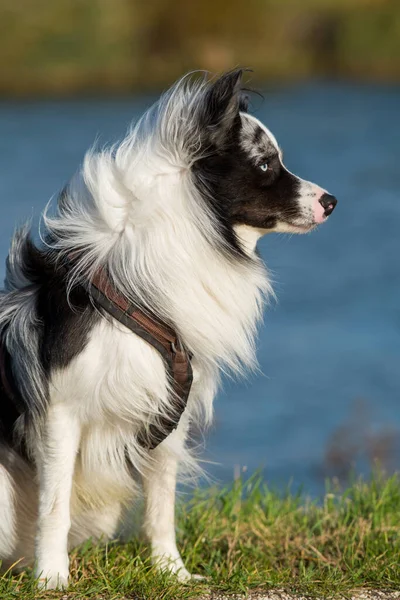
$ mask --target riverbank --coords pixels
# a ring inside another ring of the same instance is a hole
[[[207,579],[186,585],[179,584],[175,579],[156,573],[149,563],[148,548],[144,542],[112,543],[106,547],[89,543],[71,555],[71,587],[63,594],[59,592],[36,593],[33,581],[27,573],[14,577],[7,575],[0,579],[0,598],[10,600],[18,597],[27,600],[66,598],[117,600],[125,599],[148,600],[180,600],[233,597],[268,598],[272,600],[307,597],[322,598],[340,597],[375,598],[398,598],[400,589],[400,482],[398,476],[385,480],[379,476],[369,483],[357,482],[342,493],[330,487],[321,502],[307,500],[299,494],[275,494],[255,477],[246,483],[236,482],[231,489],[199,491],[191,501],[180,502],[178,513],[178,543],[187,567],[192,572],[201,574]]]

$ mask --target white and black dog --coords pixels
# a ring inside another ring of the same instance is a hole
[[[240,372],[255,365],[254,340],[265,297],[272,292],[267,273],[255,250],[258,237],[270,232],[305,233],[325,221],[336,205],[336,199],[318,186],[294,175],[283,166],[281,149],[272,133],[247,111],[247,100],[241,88],[243,70],[237,69],[216,79],[185,77],[174,86],[143,116],[118,146],[86,154],[82,168],[60,195],[56,216],[45,213],[41,245],[33,244],[27,227],[16,233],[11,243],[4,290],[0,295],[1,384],[0,389],[0,557],[4,567],[34,564],[41,586],[58,587],[68,583],[68,550],[87,539],[112,538],[135,495],[142,489],[146,504],[144,525],[155,563],[184,580],[189,577],[176,546],[174,524],[175,487],[178,464],[189,468],[195,463],[185,439],[191,422],[209,423],[220,371]],[[138,433],[171,410],[173,395],[164,360],[153,346],[108,315],[93,299],[87,287],[99,269],[105,269],[114,287],[132,303],[174,329],[191,358],[193,380],[187,404],[176,429],[155,449],[147,450],[138,442]]]

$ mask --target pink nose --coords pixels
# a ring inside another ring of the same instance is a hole
[[[324,210],[324,217],[328,217],[333,211],[337,203],[337,200],[334,196],[327,193],[324,193],[319,200],[319,202],[323,208]]]

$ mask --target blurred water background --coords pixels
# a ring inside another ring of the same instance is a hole
[[[188,69],[201,68],[220,70],[242,64],[256,67],[251,83],[264,91],[264,101],[254,96],[253,111],[276,135],[284,149],[287,166],[302,177],[319,183],[339,198],[338,206],[328,223],[307,236],[268,236],[260,242],[260,251],[271,272],[278,301],[267,309],[259,341],[260,372],[244,382],[226,382],[216,401],[216,419],[207,441],[205,469],[218,481],[230,481],[241,472],[251,473],[260,466],[268,482],[281,488],[291,481],[313,495],[320,492],[327,475],[344,483],[351,472],[367,474],[376,460],[389,472],[400,468],[400,275],[399,271],[400,177],[400,4],[391,0],[308,0],[304,2],[249,0],[244,11],[242,2],[211,1],[184,3],[174,0],[155,0],[146,6],[126,0],[79,0],[29,3],[0,0],[0,256],[0,278],[4,277],[4,261],[14,226],[30,217],[36,221],[46,202],[63,187],[94,140],[113,142],[123,134],[130,121],[142,113],[163,88]]]
[[[251,470],[264,465],[267,479],[281,486],[293,476],[295,483],[316,491],[326,475],[341,475],[354,465],[365,472],[374,458],[379,458],[391,469],[400,465],[398,447],[400,370],[400,275],[399,271],[400,175],[399,170],[400,140],[395,124],[399,116],[400,88],[395,86],[348,85],[308,83],[266,93],[264,102],[255,99],[256,114],[272,129],[283,146],[288,167],[303,177],[316,181],[336,195],[340,203],[329,221],[317,231],[305,236],[268,236],[260,242],[260,250],[272,274],[278,299],[266,312],[259,344],[261,373],[242,383],[227,382],[216,403],[216,423],[207,444],[207,459],[221,464],[206,467],[217,479],[231,480],[236,464]],[[37,217],[48,199],[61,188],[80,163],[85,150],[95,140],[114,140],[123,133],[132,116],[139,115],[152,99],[135,97],[118,100],[3,102],[0,106],[0,197],[1,215],[0,233],[1,277],[12,228],[29,216]]]

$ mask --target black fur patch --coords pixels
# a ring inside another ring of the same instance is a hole
[[[22,249],[23,254],[24,274],[28,280],[38,287],[34,309],[35,313],[35,332],[37,336],[39,348],[39,357],[44,379],[42,388],[46,391],[51,374],[55,369],[66,367],[86,346],[90,332],[100,316],[91,303],[88,294],[80,287],[73,288],[68,304],[66,284],[66,269],[58,263],[54,254],[36,247],[28,238]],[[9,444],[13,444],[13,432],[16,420],[23,412],[28,423],[39,408],[32,405],[32,398],[25,398],[13,373],[13,355],[7,353],[5,366],[8,386],[0,385],[0,437]],[[10,395],[9,385],[15,393]]]
[[[2,345],[0,353],[0,360],[2,360],[0,382],[0,439],[4,440],[7,444],[12,445],[14,441],[13,436],[14,426],[17,419],[20,415],[23,409],[19,396],[19,392],[16,388],[12,373],[10,355]]]
[[[37,310],[38,316],[42,322],[42,329],[41,360],[45,372],[48,377],[52,370],[65,367],[84,349],[88,341],[89,334],[95,323],[99,320],[100,316],[93,306],[87,292],[80,286],[73,288],[70,293],[68,302],[64,267],[56,266],[52,260],[46,257],[46,275],[40,287],[37,299]]]
[[[99,317],[94,308],[86,291],[80,286],[73,288],[68,299],[67,294],[66,269],[60,262],[57,255],[53,252],[37,248],[31,241],[26,240],[24,261],[26,278],[38,286],[35,308],[40,336],[41,360],[44,371],[48,376],[53,369],[66,367],[71,360],[83,350],[87,342],[89,332]]]

